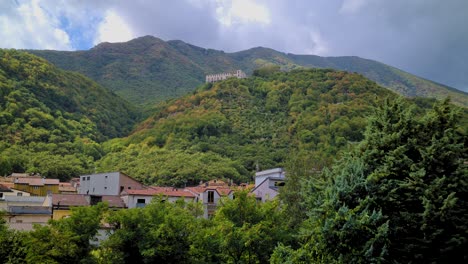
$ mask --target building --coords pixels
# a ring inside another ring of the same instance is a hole
[[[132,178],[120,172],[109,172],[105,173],[101,173],[97,174],[85,175],[80,176],[80,183],[78,189],[78,194],[95,195],[119,195],[122,191],[126,190],[145,189],[144,185]]]
[[[122,199],[128,208],[144,207],[151,202],[154,197],[160,196],[163,200],[163,201],[174,202],[180,199],[182,199],[188,202],[195,200],[195,195],[192,193],[184,189],[178,189],[171,187],[149,187],[148,189],[136,190],[126,190],[121,193]]]
[[[17,190],[13,188],[14,184],[12,183],[0,183],[0,203],[4,201],[5,201],[6,196],[30,196],[30,193],[22,191]],[[1,205],[0,207],[1,209]]]
[[[59,193],[62,194],[76,194],[77,192],[77,188],[73,186],[73,184],[69,182],[60,182],[59,185]]]
[[[285,171],[281,168],[275,168],[273,169],[257,172],[255,178],[255,188],[250,192],[255,195],[257,199],[261,201],[265,201],[270,200],[274,198],[278,195],[279,188],[285,184]]]
[[[221,201],[221,198],[226,197],[232,200],[234,192],[228,184],[222,181],[218,180],[213,180],[206,183],[203,183],[198,186],[192,187],[186,187],[185,189],[195,195],[195,201],[202,203],[203,207],[204,214],[204,218],[208,218],[212,217]]]
[[[5,196],[4,201],[0,202],[0,209],[5,211],[4,219],[9,228],[19,230],[32,230],[34,224],[40,224],[45,225],[51,218],[51,208],[45,203],[46,197],[34,196]]]
[[[71,208],[74,207],[89,206],[94,205],[100,202],[108,203],[109,208],[114,209],[122,209],[126,208],[124,203],[120,196],[105,195],[101,196],[94,196],[82,194],[53,194],[48,197],[48,205],[52,211],[52,219],[57,220],[71,215]]]
[[[14,185],[14,189],[21,191],[27,192],[31,194],[31,196],[45,196],[49,193],[59,193],[59,179],[50,179],[42,178],[39,176],[28,176],[26,177],[13,177]]]
[[[206,75],[206,83],[211,83],[219,81],[228,79],[229,78],[239,78],[237,79],[245,78],[247,77],[245,73],[241,70],[237,70],[237,71],[230,73],[232,72],[226,73],[221,73],[209,75]]]

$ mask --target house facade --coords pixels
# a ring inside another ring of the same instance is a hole
[[[119,195],[122,191],[126,190],[145,189],[144,185],[132,178],[120,172],[110,172],[106,173],[101,173],[97,174],[85,175],[80,176],[80,181],[78,189],[78,194],[95,195]]]
[[[278,195],[279,190],[285,183],[285,178],[286,174],[283,168],[276,168],[262,171],[256,173],[255,180],[255,185],[254,189],[250,192],[253,193],[257,199],[264,202],[265,201],[273,199]]]
[[[182,199],[187,202],[195,201],[195,195],[183,189],[178,189],[171,187],[148,187],[148,189],[138,190],[127,190],[123,191],[121,195],[122,199],[128,208],[139,208],[144,207],[152,201],[156,197],[161,197],[162,201],[174,202],[178,200]]]
[[[229,78],[245,78],[247,77],[245,73],[241,70],[237,70],[234,72],[220,73],[216,74],[206,75],[206,83],[211,83],[219,81],[228,79]]]
[[[14,189],[25,192],[30,193],[31,196],[45,196],[50,193],[59,193],[59,179],[50,179],[42,178],[39,176],[31,176],[29,177],[14,177]]]

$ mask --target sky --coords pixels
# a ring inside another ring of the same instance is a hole
[[[286,53],[309,54],[324,56],[357,56],[382,62],[412,73],[468,92],[468,0],[170,0],[0,0],[0,48],[74,50],[86,50],[102,42],[123,42],[140,36],[151,35],[166,40],[178,39],[197,46],[233,52],[260,46],[272,48]]]

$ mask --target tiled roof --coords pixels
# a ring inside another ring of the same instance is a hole
[[[8,186],[1,184],[0,185],[0,192],[12,192]]]
[[[15,179],[15,183],[22,184],[27,184],[33,186],[55,185],[57,185],[60,183],[58,179],[53,179],[35,178],[30,178],[24,177],[26,178],[19,178]]]
[[[121,198],[120,196],[106,195],[102,196],[102,202],[107,202],[109,207],[120,208],[125,208],[125,204]]]
[[[52,194],[52,205],[55,206],[85,206],[89,205],[89,203],[84,194]]]

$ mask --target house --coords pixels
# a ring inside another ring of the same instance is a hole
[[[59,179],[50,179],[42,178],[39,176],[26,176],[24,177],[14,177],[13,179],[14,185],[14,189],[21,191],[27,192],[31,194],[31,196],[45,196],[49,193],[59,193]]]
[[[201,202],[203,206],[204,218],[209,218],[213,216],[217,208],[220,203],[222,197],[226,197],[233,200],[233,195],[234,193],[229,184],[219,180],[212,180],[212,181],[205,183],[200,184],[199,186],[191,187],[184,188],[196,196],[195,201]]]
[[[0,204],[0,210],[5,210],[6,214],[4,215],[4,219],[9,227],[13,229],[20,230],[32,230],[34,224],[40,224],[45,225],[51,218],[51,208],[45,204],[44,204],[46,197],[34,196],[5,196],[5,200]]]
[[[237,79],[245,78],[247,77],[245,73],[241,70],[237,70],[234,72],[220,73],[216,74],[206,75],[206,83],[211,83],[219,81],[228,79],[229,78],[239,78]]]
[[[122,199],[128,208],[143,207],[150,203],[153,198],[158,196],[162,197],[163,201],[174,202],[180,199],[182,199],[187,202],[194,201],[196,195],[186,190],[182,189],[178,189],[171,187],[150,187],[146,189],[136,190],[131,190],[133,189],[123,191],[121,194]]]
[[[5,197],[8,196],[30,196],[30,193],[22,191],[17,190],[13,188],[15,184],[6,182],[1,182],[0,185],[0,202],[5,201]]]
[[[119,195],[122,191],[126,190],[145,189],[144,185],[132,178],[120,172],[109,172],[105,173],[101,173],[97,174],[85,175],[80,176],[80,182],[78,190],[78,194],[97,195]]]
[[[281,168],[275,168],[273,169],[257,172],[255,178],[255,188],[250,192],[255,195],[257,199],[261,201],[265,201],[270,200],[274,198],[278,195],[279,188],[285,184],[285,171]]]
[[[52,219],[56,220],[61,219],[67,217],[71,214],[71,207],[89,206],[94,205],[100,202],[104,202],[108,204],[109,208],[116,209],[122,209],[126,208],[124,203],[120,196],[104,195],[100,196],[96,196],[81,194],[53,194],[48,197],[48,204],[52,211]]]
[[[62,182],[60,182],[59,185],[59,193],[62,194],[76,194],[77,192],[77,188],[72,185],[72,183]]]

